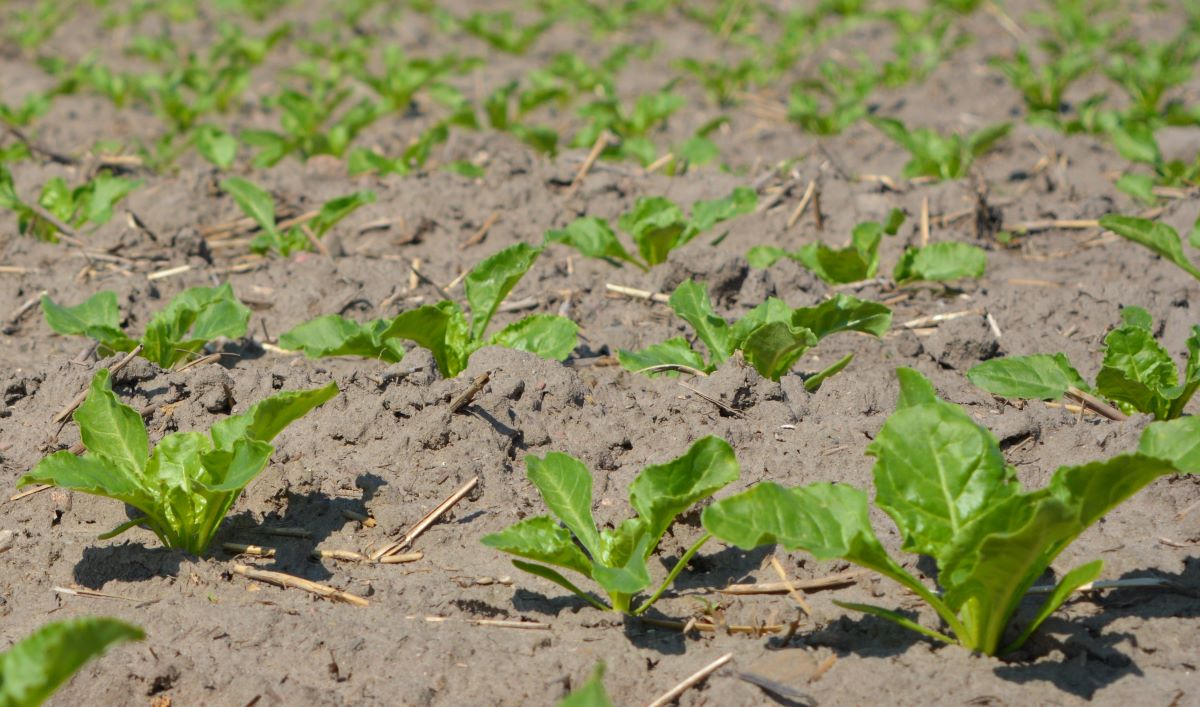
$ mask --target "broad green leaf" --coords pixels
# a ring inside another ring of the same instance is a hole
[[[701,354],[693,350],[687,340],[679,336],[637,351],[618,350],[618,359],[623,368],[632,372],[644,372],[648,375],[657,375],[678,376],[678,371],[671,370],[651,371],[644,370],[658,366],[680,366],[708,373],[708,368]]]
[[[873,472],[877,493],[876,504],[891,516],[903,535],[903,550],[935,557],[942,564],[955,540],[992,507],[1020,492],[1014,473],[1007,465],[994,436],[975,422],[958,406],[942,400],[900,408],[888,418],[875,440],[868,447],[866,453],[877,458]]]
[[[1148,205],[1152,205],[1158,202],[1159,198],[1154,192],[1155,180],[1152,176],[1146,174],[1132,173],[1126,173],[1117,179],[1114,185],[1117,189]]]
[[[326,315],[301,324],[279,336],[279,344],[284,349],[303,352],[310,358],[347,355],[381,359],[390,363],[398,362],[404,355],[404,348],[397,339],[381,339],[382,335],[390,326],[392,320],[380,319],[361,324],[337,315]]]
[[[698,234],[708,230],[717,224],[740,215],[753,212],[757,205],[757,193],[753,188],[745,187],[737,187],[726,197],[719,199],[708,201],[701,200],[694,203],[691,210],[691,219],[683,243]]]
[[[1143,308],[1135,306],[1126,306],[1121,309],[1120,314],[1124,325],[1148,330],[1152,330],[1153,322],[1152,316],[1148,311]]]
[[[139,628],[115,619],[100,617],[86,617],[45,624],[0,655],[0,703],[6,707],[35,707],[45,701],[82,666],[90,660],[103,654],[108,647],[119,642],[144,639],[144,633]]]
[[[1071,386],[1087,391],[1089,387],[1063,353],[1057,353],[1053,355],[1041,354],[1007,357],[983,362],[969,369],[967,377],[975,385],[993,394],[1007,398],[1053,400],[1060,399]]]
[[[150,454],[148,438],[141,415],[131,407],[123,404],[111,389],[109,369],[100,369],[93,377],[86,398],[72,416],[78,424],[82,441],[88,452],[120,468],[123,474],[133,478],[140,476]]]
[[[259,401],[243,413],[230,416],[214,424],[210,431],[215,449],[232,450],[238,440],[244,438],[268,443],[287,426],[337,395],[339,391],[337,384],[332,382],[325,386],[308,390],[284,391]]]
[[[671,250],[678,246],[688,224],[681,209],[674,203],[662,197],[644,197],[637,200],[633,209],[619,217],[618,224],[620,228],[631,235],[643,260],[650,265],[655,265],[665,262]]]
[[[698,336],[707,346],[713,363],[718,365],[728,359],[733,350],[730,340],[730,325],[714,311],[706,287],[692,280],[687,280],[679,285],[672,294],[668,302],[677,315],[692,325]]]
[[[785,249],[775,246],[762,245],[752,247],[745,255],[751,267],[758,269],[764,269],[770,267],[783,257],[789,257],[789,253]]]
[[[120,328],[120,315],[115,293],[108,291],[101,291],[82,303],[73,307],[58,306],[48,296],[42,295],[41,306],[48,325],[57,333],[67,335],[82,335],[94,339],[100,343],[104,354],[121,351],[131,351],[138,343],[127,336]]]
[[[1060,544],[1063,548],[1077,535],[1158,477],[1177,473],[1170,461],[1137,454],[1124,454],[1105,460],[1077,466],[1058,468],[1046,489],[1075,509],[1080,526],[1079,531],[1068,540]]]
[[[540,247],[520,243],[504,249],[484,260],[474,267],[464,280],[466,296],[471,308],[471,337],[477,340],[481,339],[498,306],[532,266],[542,251]]]
[[[1171,461],[1180,472],[1189,473],[1200,473],[1200,417],[1190,416],[1167,421],[1154,422],[1147,426],[1140,438],[1138,452],[1142,455]]]
[[[603,680],[605,668],[603,663],[599,663],[596,667],[587,681],[577,689],[573,691],[558,703],[557,707],[612,707],[612,703],[604,689]]]
[[[1106,347],[1103,365],[1096,378],[1096,388],[1105,397],[1143,412],[1152,413],[1159,419],[1166,419],[1169,409],[1169,404],[1160,393],[1178,384],[1176,367],[1169,354],[1154,338],[1150,331],[1139,326],[1124,326],[1109,333],[1105,340]]]
[[[443,376],[448,378],[457,376],[466,366],[470,355],[473,351],[470,332],[466,319],[458,305],[448,300],[404,312],[393,319],[388,329],[380,335],[382,340],[395,339],[408,339],[426,348],[432,353]]]
[[[222,170],[229,169],[236,158],[238,147],[238,142],[236,138],[217,127],[205,125],[197,129],[195,135],[195,143],[197,150],[203,158]]]
[[[354,211],[364,205],[376,202],[376,196],[374,191],[365,190],[356,192],[333,199],[324,203],[318,214],[309,224],[315,236],[320,239],[335,225]]]
[[[730,336],[730,349],[742,348],[745,341],[753,331],[766,324],[777,323],[792,324],[793,310],[783,301],[775,297],[769,297],[746,314],[733,325]]]
[[[248,180],[238,177],[230,177],[223,180],[220,184],[221,189],[232,196],[242,211],[251,218],[265,231],[269,234],[278,236],[278,229],[276,223],[274,200],[270,193]]]
[[[624,521],[614,529],[603,531],[600,536],[600,554],[593,566],[592,578],[607,591],[614,605],[614,610],[629,614],[631,597],[650,585],[651,580],[646,562],[647,557],[652,553],[657,542],[650,534],[647,522],[642,518],[632,518]]]
[[[142,356],[165,368],[201,350],[206,343],[217,337],[237,338],[245,335],[250,312],[235,296],[228,282],[218,287],[194,287],[179,293],[166,307],[155,314],[147,325],[142,341],[143,347]]]
[[[1200,280],[1200,268],[1189,261],[1183,251],[1181,239],[1176,231],[1167,224],[1136,217],[1109,214],[1101,218],[1099,222],[1102,227],[1120,236],[1144,246],[1183,269],[1194,277]]]
[[[647,524],[651,542],[648,550],[653,550],[676,516],[738,478],[739,466],[733,450],[725,440],[709,435],[695,442],[685,454],[664,464],[648,466],[635,478],[630,487],[630,502]]]
[[[203,473],[202,455],[212,450],[212,441],[201,432],[180,432],[165,436],[156,445],[145,467],[143,478],[146,486],[155,490],[158,502],[155,507],[143,510],[154,514],[164,527],[157,528],[161,534],[175,539],[190,552],[199,554],[207,544],[199,542],[199,533],[208,501],[204,494],[197,493],[196,485]]]
[[[47,484],[63,488],[115,499],[138,508],[154,505],[154,499],[142,485],[140,468],[136,475],[127,472],[106,459],[92,456],[79,457],[64,449],[43,458],[33,469],[18,480],[17,487],[33,484]]]
[[[939,399],[931,382],[915,369],[904,367],[896,368],[896,373],[900,389],[896,406],[897,410],[913,406],[936,402]]]
[[[847,354],[838,361],[817,373],[805,379],[804,384],[805,390],[810,393],[818,391],[824,382],[844,369],[854,359],[854,354]]]
[[[543,459],[529,454],[525,459],[528,478],[539,490],[546,505],[574,534],[593,558],[600,558],[600,538],[592,514],[592,490],[593,480],[591,474],[583,463],[571,456],[560,452],[548,452]]]
[[[113,176],[106,172],[101,172],[92,180],[89,198],[86,207],[86,221],[96,225],[101,225],[108,222],[111,218],[114,205],[143,183],[143,180],[131,180]]]
[[[986,268],[987,259],[986,252],[977,246],[959,242],[939,242],[917,249],[909,248],[898,263],[892,278],[898,283],[905,283],[915,281],[936,281],[943,282],[956,280],[962,278],[981,278]]]
[[[591,578],[593,570],[592,563],[574,542],[572,534],[550,516],[540,516],[521,521],[500,532],[487,535],[481,541],[484,545],[525,558],[573,570]]]
[[[881,337],[890,328],[892,317],[891,310],[882,304],[861,300],[848,295],[840,294],[813,307],[795,309],[792,316],[792,326],[810,328],[819,341],[832,334],[845,331],[857,331]]]
[[[608,258],[632,264],[645,271],[645,267],[630,254],[619,241],[607,222],[602,219],[594,217],[585,217],[571,222],[565,229],[547,231],[546,241],[563,243],[576,249],[584,256],[598,258]]]
[[[1000,140],[1007,136],[1012,127],[1010,123],[997,123],[983,128],[971,134],[967,139],[967,147],[972,157],[978,157],[982,155]]]
[[[1063,604],[1070,595],[1080,587],[1096,580],[1099,576],[1103,568],[1103,560],[1096,560],[1076,568],[1067,573],[1059,582],[1040,608],[1038,614],[1031,620],[1016,639],[1004,648],[1005,653],[1018,649],[1047,618]]]
[[[777,381],[789,372],[797,360],[810,348],[818,343],[816,335],[806,327],[795,327],[783,322],[770,322],[753,330],[740,345],[746,361],[758,371],[760,375],[773,381]]]
[[[489,344],[532,353],[546,359],[562,361],[568,357],[578,343],[578,326],[573,321],[561,316],[544,314],[526,317],[509,325],[491,337]]]
[[[203,487],[210,492],[231,494],[230,503],[235,499],[237,494],[242,490],[267,467],[274,447],[266,441],[247,437],[236,440],[232,445],[232,449],[216,449],[201,455],[201,463],[205,471]],[[224,510],[217,517],[218,523],[224,516]]]
[[[876,227],[870,230],[873,234],[873,241],[869,241],[866,236],[867,230],[855,228],[855,243],[842,249],[833,249],[822,243],[810,243],[799,249],[793,257],[825,282],[839,284],[861,281],[874,276],[878,263],[878,245],[882,238],[882,233],[877,224],[859,224]]]

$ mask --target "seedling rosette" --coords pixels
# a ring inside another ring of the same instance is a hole
[[[1177,472],[1172,460],[1137,453],[1057,470],[1046,487],[1025,492],[1003,456],[997,439],[958,406],[938,399],[930,383],[914,370],[898,369],[901,388],[897,408],[867,451],[875,458],[876,505],[890,517],[901,532],[903,550],[931,557],[937,562],[940,593],[913,576],[887,553],[871,527],[866,493],[849,486],[821,483],[793,489],[765,481],[745,492],[712,504],[701,514],[704,527],[716,537],[746,550],[775,542],[790,550],[804,550],[821,560],[842,558],[891,578],[923,599],[945,623],[946,631],[929,628],[896,611],[872,605],[838,602],[841,606],[885,618],[930,637],[990,655],[1016,650],[1077,588],[1099,577],[1102,561],[1089,562],[1065,573],[1034,617],[1007,643],[1004,635],[1027,591],[1067,546],[1086,529],[1156,478]]]
[[[652,583],[646,563],[677,516],[738,478],[740,469],[731,447],[724,440],[709,436],[698,441],[682,456],[664,464],[647,466],[631,484],[629,499],[637,515],[612,529],[598,530],[592,515],[592,476],[582,462],[566,454],[551,451],[543,458],[526,456],[527,475],[555,516],[536,516],[483,538],[483,544],[536,562],[513,560],[514,566],[555,583],[601,609],[639,616],[661,596],[710,536],[704,535],[688,549],[657,590],[634,610],[632,600]],[[553,567],[568,569],[592,579],[604,589],[609,599],[608,605],[571,582]]]
[[[82,457],[65,450],[44,457],[17,485],[45,484],[119,500],[144,514],[99,537],[106,540],[140,524],[150,528],[167,547],[179,548],[198,556],[204,553],[225,515],[246,486],[265,469],[274,448],[269,442],[287,425],[338,394],[336,383],[306,391],[285,391],[258,402],[244,413],[230,416],[214,424],[209,433],[181,432],[166,435],[150,452],[148,437],[141,415],[131,407],[123,404],[111,389],[109,370],[103,368],[94,375],[86,398],[74,414],[87,453]]]

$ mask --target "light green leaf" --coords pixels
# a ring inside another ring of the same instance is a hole
[[[1033,632],[1055,611],[1063,604],[1070,595],[1080,587],[1096,580],[1099,576],[1103,568],[1103,560],[1097,560],[1073,569],[1064,576],[1044,602],[1038,613],[1022,631],[1020,635],[1001,652],[1007,653],[1020,648]]]
[[[576,249],[584,256],[598,258],[608,258],[632,264],[645,271],[646,267],[630,254],[619,241],[607,222],[602,219],[594,217],[585,217],[571,222],[565,229],[547,231],[546,240],[550,242],[560,242]]]
[[[623,613],[630,613],[630,597],[649,586],[651,580],[646,562],[647,558],[653,551],[657,541],[650,535],[647,522],[641,518],[626,519],[613,530],[606,530],[601,533],[600,540],[601,551],[597,562],[593,566],[592,578],[608,592],[614,609]]]
[[[230,416],[214,424],[210,431],[215,449],[232,450],[236,442],[241,438],[269,442],[287,426],[337,395],[339,391],[337,384],[332,382],[322,387],[306,390],[284,391],[259,401],[242,414]]]
[[[561,452],[548,452],[543,459],[529,454],[525,459],[528,478],[539,490],[548,508],[570,529],[593,558],[600,557],[600,538],[592,514],[592,477],[586,466],[577,459]]]
[[[592,562],[575,544],[571,533],[550,516],[540,516],[521,521],[500,532],[487,535],[480,541],[485,545],[521,557],[573,570],[591,578],[593,570]]]
[[[36,707],[46,700],[82,666],[90,660],[99,656],[110,646],[119,642],[144,639],[144,634],[141,629],[115,619],[99,617],[84,617],[44,625],[0,655],[0,703],[6,707]]]
[[[96,225],[102,225],[111,219],[114,205],[143,183],[143,180],[130,180],[113,176],[107,172],[101,172],[90,183],[90,193],[86,208],[86,221]]]
[[[751,187],[737,187],[728,195],[724,198],[708,201],[701,200],[694,203],[691,210],[691,217],[683,243],[717,224],[743,214],[753,212],[757,205],[757,192]]]
[[[514,566],[524,571],[546,579],[566,589],[600,610],[609,610],[610,608],[574,584],[561,574],[552,568],[518,560],[511,560]]]
[[[745,255],[751,267],[758,269],[764,269],[770,267],[783,257],[789,257],[789,253],[784,249],[776,246],[761,245],[752,247]]]
[[[881,337],[890,328],[892,317],[891,310],[882,304],[861,300],[848,295],[840,294],[815,307],[801,308],[795,310],[792,315],[792,326],[809,328],[816,336],[818,341],[832,334],[845,331],[857,331]]]
[[[1105,339],[1106,349],[1102,367],[1096,377],[1096,388],[1103,396],[1139,411],[1154,414],[1157,419],[1167,419],[1171,403],[1163,397],[1162,392],[1178,384],[1176,367],[1170,356],[1149,330],[1135,325],[1127,325],[1114,330]]]
[[[528,352],[549,360],[561,361],[567,358],[578,344],[578,326],[573,321],[561,316],[544,314],[526,317],[511,324],[495,334],[490,340],[489,344]]]
[[[612,707],[612,703],[604,689],[603,680],[605,668],[603,663],[599,663],[596,667],[587,681],[577,689],[573,691],[558,703],[557,707]]]
[[[1087,391],[1089,387],[1063,353],[1057,353],[1053,355],[1041,354],[1007,357],[983,362],[969,369],[967,377],[975,385],[993,394],[1008,398],[1052,400],[1059,400],[1071,386]]]
[[[431,352],[443,376],[448,378],[457,376],[466,366],[470,355],[474,350],[468,325],[465,317],[457,304],[448,300],[404,312],[393,319],[388,329],[380,335],[382,340],[405,339],[413,341]]]
[[[1146,427],[1141,436],[1138,451],[1141,455],[1167,460],[1173,463],[1180,472],[1189,473],[1200,473],[1200,417],[1190,416],[1167,421],[1154,422]]]
[[[898,263],[892,278],[899,284],[915,281],[932,281],[945,282],[965,278],[978,278],[983,276],[987,262],[986,251],[976,246],[959,242],[937,242],[921,248],[909,248]]]
[[[238,338],[245,335],[250,312],[235,296],[228,282],[218,287],[196,287],[183,291],[151,319],[142,338],[143,349],[142,356],[166,368],[198,352],[210,341],[218,337]]]
[[[148,459],[149,441],[141,415],[131,407],[123,404],[111,389],[109,369],[100,369],[93,377],[86,398],[73,415],[74,420],[78,423],[82,440],[89,453],[97,456],[121,469],[124,474],[135,478],[139,476]]]
[[[33,469],[18,480],[17,487],[33,484],[46,484],[90,494],[115,499],[138,508],[153,506],[154,500],[142,485],[140,468],[135,476],[106,459],[93,456],[78,457],[65,449],[43,458]]]
[[[733,450],[725,440],[709,435],[695,442],[684,455],[664,464],[648,466],[635,478],[630,487],[630,502],[647,525],[650,540],[649,550],[653,550],[676,516],[735,480],[739,477],[739,465]]]
[[[896,407],[897,410],[917,405],[935,402],[939,399],[931,382],[915,369],[904,367],[896,368],[896,373],[900,389]]]
[[[277,237],[279,233],[276,223],[274,200],[270,193],[248,180],[238,177],[230,177],[221,181],[220,187],[223,191],[231,195],[241,210],[252,219],[267,233]]]
[[[1122,237],[1144,246],[1183,269],[1194,277],[1200,280],[1200,268],[1189,261],[1183,251],[1181,239],[1176,231],[1167,224],[1136,217],[1109,214],[1099,220],[1102,227]]]
[[[464,280],[466,296],[471,308],[471,337],[477,340],[481,339],[498,306],[528,271],[541,253],[542,248],[519,243],[502,250],[484,260],[474,267]]]
[[[379,319],[361,324],[337,315],[328,315],[303,323],[279,336],[279,345],[287,350],[304,352],[309,358],[318,358],[347,355],[381,359],[390,363],[398,362],[404,356],[404,349],[397,339],[381,339],[382,335],[389,328],[391,321],[387,319]]]
[[[835,375],[846,367],[854,359],[854,354],[847,354],[838,361],[817,373],[805,379],[804,386],[806,391],[812,393],[818,391],[821,386],[826,380]]]
[[[618,224],[620,228],[631,235],[643,260],[651,266],[665,262],[671,250],[679,246],[688,224],[681,209],[674,203],[662,197],[644,197],[637,200],[633,209],[619,217]]]
[[[818,343],[816,335],[806,327],[795,327],[783,322],[771,322],[754,329],[741,344],[741,349],[747,363],[754,367],[761,375],[773,381],[777,381],[791,370],[796,361],[810,348]]]
[[[335,225],[360,207],[375,202],[376,198],[375,191],[363,190],[332,199],[324,203],[317,216],[313,218],[309,225],[313,233],[317,238],[321,238]]]
[[[643,372],[651,376],[657,375],[678,376],[678,370],[644,371],[646,369],[658,366],[680,366],[706,373],[710,371],[700,353],[693,350],[687,340],[681,337],[676,337],[638,351],[618,350],[618,359],[623,368],[632,372]]]
[[[716,366],[728,359],[733,350],[730,340],[730,328],[728,323],[715,313],[705,286],[688,279],[679,285],[669,298],[669,304],[677,315],[692,325],[698,336],[708,347],[712,361]]]
[[[198,128],[195,133],[195,146],[202,157],[220,169],[225,170],[229,169],[236,158],[238,147],[237,139],[217,126],[205,125]]]
[[[923,626],[912,619],[895,611],[872,605],[845,601],[833,600],[834,604],[843,608],[868,614],[879,617],[938,641],[952,644],[956,641],[951,637]]]
[[[115,293],[108,291],[101,291],[82,303],[73,307],[63,307],[56,304],[47,296],[43,295],[41,299],[41,306],[48,325],[57,333],[67,335],[82,335],[94,339],[100,343],[102,354],[130,351],[137,346],[137,342],[127,336],[120,328],[120,315]]]

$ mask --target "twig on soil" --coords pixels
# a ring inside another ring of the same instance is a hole
[[[683,364],[668,363],[649,366],[633,372],[636,374],[671,370],[676,371],[686,372],[698,377],[708,377],[707,373],[703,371]]]
[[[226,354],[219,352],[209,354],[193,360],[175,369],[175,372],[181,372],[197,366],[203,365],[219,361],[222,356],[231,354]]]
[[[740,625],[721,625],[693,620],[686,622],[671,620],[656,619],[644,616],[639,618],[641,622],[652,626],[675,630],[682,632],[693,630],[704,632],[714,632],[721,629],[728,634],[748,634],[756,636],[783,632],[790,628],[792,624]]]
[[[276,549],[257,545],[226,542],[222,544],[222,549],[229,553],[236,555],[248,555],[257,557],[270,558],[275,557]]]
[[[44,485],[38,484],[26,490],[10,496],[9,501],[12,502],[18,501],[38,493],[54,488],[52,485]]]
[[[930,223],[929,200],[927,196],[922,199],[920,212],[919,223],[920,240],[919,244],[922,249],[929,244],[930,236]]]
[[[1077,405],[1046,401],[1044,405],[1049,408],[1063,409],[1074,414],[1086,414],[1096,415],[1100,414],[1086,407]]]
[[[1084,230],[1100,228],[1098,220],[1044,219],[1026,221],[1002,225],[1001,230],[1017,233],[1026,233],[1049,230]]]
[[[478,484],[478,477],[474,477],[462,486],[410,528],[400,539],[374,551],[370,554],[369,559],[376,562],[387,562],[387,557],[395,555],[412,544],[415,540],[419,536],[470,492]]]
[[[417,551],[416,552],[404,553],[390,555],[383,557],[377,561],[381,564],[399,564],[417,561],[424,558],[423,552]]]
[[[809,683],[816,682],[825,674],[835,665],[838,660],[838,656],[835,652],[821,662],[809,678]]]
[[[541,299],[531,297],[524,299],[511,301],[507,300],[503,301],[497,308],[496,313],[507,313],[533,309],[541,305]]]
[[[83,588],[72,588],[56,586],[51,589],[56,593],[89,598],[99,598],[112,599],[135,602],[142,601],[135,598],[121,596]]]
[[[77,165],[81,162],[77,159],[55,151],[42,145],[36,141],[30,138],[20,129],[4,120],[0,120],[0,126],[6,130],[15,138],[22,143],[32,152],[40,153],[54,162],[65,165]]]
[[[770,560],[772,567],[779,576],[781,581],[785,586],[788,594],[799,606],[807,616],[812,617],[814,613],[811,606],[790,582],[785,571],[777,557],[772,556]]]
[[[315,560],[326,559],[332,559],[345,561],[364,562],[370,561],[366,556],[354,551],[344,550],[318,550],[311,551],[310,557]]]
[[[1176,513],[1175,520],[1177,521],[1181,520],[1193,511],[1198,508],[1200,508],[1200,501],[1198,501],[1193,503],[1186,507],[1177,514]]]
[[[813,215],[814,221],[814,225],[817,231],[823,231],[824,220],[820,204],[820,192],[819,189],[814,191],[811,201]]]
[[[148,280],[152,281],[169,277],[176,275],[185,273],[191,270],[191,265],[187,264],[175,266],[150,273],[146,276]]]
[[[316,251],[326,258],[332,257],[326,245],[321,241],[307,224],[301,224],[299,228],[303,234]]]
[[[727,653],[693,674],[657,699],[649,703],[648,707],[665,707],[681,696],[686,691],[703,681],[714,672],[732,660],[734,653]]]
[[[295,588],[315,594],[321,597],[362,607],[370,606],[365,598],[325,585],[284,573],[256,569],[236,562],[232,567],[233,572],[253,580],[264,582],[286,589]]]
[[[420,272],[419,267],[419,260],[414,260],[414,262],[409,264],[410,271],[418,279],[435,289],[440,296],[445,300],[451,299],[447,289],[443,288],[427,276]]]
[[[1114,421],[1123,421],[1129,418],[1117,408],[1075,387],[1069,387],[1066,393],[1066,396],[1078,402],[1084,407],[1090,409],[1107,418]]]
[[[797,206],[788,219],[786,223],[786,228],[790,229],[799,221],[812,200],[816,190],[817,182],[815,178],[810,180]]]
[[[1160,543],[1169,547],[1180,549],[1187,549],[1195,547],[1200,547],[1200,542],[1180,542],[1164,537],[1159,537],[1159,541]]]
[[[664,304],[669,303],[669,296],[664,294],[608,283],[607,282],[605,286],[607,291],[620,295],[641,299],[650,300],[655,302]]]
[[[348,520],[359,522],[364,527],[371,528],[376,526],[375,518],[349,510],[343,510],[341,515]]]
[[[475,625],[482,626],[488,626],[506,628],[534,630],[549,630],[551,625],[547,623],[527,621],[513,620],[480,619],[470,622]]]
[[[50,420],[54,423],[60,423],[67,419],[83,402],[87,395],[88,391],[86,389],[78,394],[75,399]],[[114,375],[136,357],[142,351],[142,345],[139,344],[122,359],[112,366],[110,370],[110,374]]]
[[[995,337],[998,339],[1002,338],[1002,334],[997,322],[993,315],[988,311],[985,316],[987,322]]]
[[[866,574],[866,570],[849,570],[824,577],[808,580],[793,580],[786,582],[766,582],[750,584],[738,584],[730,585],[718,591],[725,594],[738,595],[773,594],[787,592],[791,589],[807,591],[814,591],[844,586],[856,583],[859,577]]]
[[[564,195],[564,200],[569,199],[576,193],[582,184],[583,180],[603,151],[609,144],[612,139],[609,132],[606,130],[601,132],[587,156],[575,175],[567,191]]]
[[[312,533],[308,529],[293,527],[274,527],[261,526],[248,529],[253,532],[280,537],[288,537],[306,539],[311,537]]]
[[[690,391],[732,416],[740,418],[745,417],[742,412],[726,404],[718,399],[708,395],[682,382],[677,382],[678,385]]]
[[[645,167],[643,171],[643,175],[651,174],[672,161],[675,157],[672,152],[667,152]]]
[[[921,317],[904,322],[901,326],[908,329],[913,329],[926,327],[932,325],[937,325],[949,321],[968,316],[983,314],[983,310],[977,308],[972,309],[926,316]]]
[[[27,300],[19,306],[9,318],[8,323],[9,327],[13,327],[32,309],[39,303],[41,297],[47,295],[49,291],[43,290]]]
[[[31,268],[16,266],[0,266],[0,274],[34,274],[40,272],[35,268]]]
[[[486,237],[490,229],[499,221],[501,214],[499,211],[493,211],[485,220],[477,231],[466,241],[459,245],[460,252],[471,246],[481,243]]]
[[[491,372],[484,372],[475,379],[467,389],[451,401],[449,408],[449,413],[453,415],[470,403],[489,381]]]

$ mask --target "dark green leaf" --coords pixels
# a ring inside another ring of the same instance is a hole
[[[111,389],[109,369],[100,369],[93,377],[86,398],[73,415],[74,420],[78,423],[82,440],[88,452],[120,468],[124,475],[135,478],[140,475],[147,461],[149,450],[148,438],[141,415],[131,407],[123,404]]]
[[[1181,241],[1177,232],[1166,224],[1141,218],[1110,214],[1100,218],[1100,226],[1120,236],[1144,246],[1183,269],[1194,277],[1200,280],[1200,268],[1191,263],[1184,254]]]
[[[840,294],[815,307],[801,308],[794,311],[792,317],[792,326],[810,328],[819,341],[832,334],[845,331],[857,331],[881,337],[891,325],[892,315],[891,310],[882,304],[861,300],[848,295]]]
[[[103,290],[75,307],[63,307],[56,304],[47,296],[43,295],[41,299],[41,306],[48,325],[57,333],[67,335],[82,335],[94,339],[100,343],[102,355],[120,351],[131,351],[138,343],[123,333],[120,327],[120,316],[115,293]]]
[[[403,358],[404,350],[398,339],[383,339],[382,335],[389,328],[391,321],[387,319],[380,319],[361,324],[337,315],[327,315],[301,324],[279,336],[279,345],[284,349],[303,352],[310,358],[347,355],[381,359],[394,364]]]
[[[593,558],[600,557],[600,538],[592,514],[592,476],[584,464],[570,455],[559,452],[549,452],[543,459],[529,454],[525,459],[528,479],[538,488],[547,507],[570,529]]]
[[[546,240],[553,242],[560,242],[575,248],[585,257],[607,258],[630,263],[644,270],[645,266],[636,260],[620,243],[606,221],[595,217],[587,217],[574,220],[565,229],[547,231]]]
[[[676,314],[693,326],[698,336],[707,346],[713,363],[718,365],[728,359],[733,350],[730,339],[730,328],[727,322],[715,313],[705,286],[688,279],[680,284],[672,294],[668,302]]]
[[[619,227],[631,235],[643,260],[650,265],[655,265],[665,262],[671,250],[679,245],[688,223],[679,207],[674,203],[662,197],[642,198],[637,200],[633,209],[621,216],[618,222]]]
[[[269,442],[287,426],[337,395],[339,391],[337,384],[332,382],[322,387],[306,390],[284,391],[259,401],[253,405],[245,412],[238,415],[232,415],[214,424],[210,432],[215,448],[231,450],[237,441],[243,438],[265,442]]]
[[[897,410],[917,405],[936,402],[938,397],[934,388],[930,381],[919,372],[911,368],[902,367],[895,369],[900,389],[896,407]]]
[[[474,350],[467,321],[457,304],[447,301],[432,305],[425,305],[417,309],[404,312],[397,316],[385,332],[380,335],[382,340],[405,339],[413,341],[429,350],[434,357],[443,376],[447,378],[457,376],[466,366],[470,355]]]
[[[805,390],[810,393],[818,391],[824,382],[845,368],[854,359],[854,354],[847,354],[838,361],[819,372],[805,379],[804,384]]]
[[[797,360],[810,348],[819,341],[816,336],[809,328],[792,326],[783,322],[770,322],[753,330],[742,342],[740,347],[747,363],[754,367],[761,375],[776,382],[790,370]]]
[[[739,466],[733,450],[725,440],[709,436],[695,442],[685,454],[664,464],[648,466],[635,478],[630,487],[630,503],[647,522],[650,539],[649,551],[653,550],[676,516],[738,478]]]
[[[275,217],[275,210],[273,196],[257,185],[245,179],[238,177],[231,177],[224,180],[220,183],[221,189],[232,196],[242,211],[251,218],[266,232],[273,235],[278,235]]]
[[[558,703],[557,707],[612,707],[612,703],[608,697],[603,684],[604,664],[600,663],[596,666],[588,680]]]

